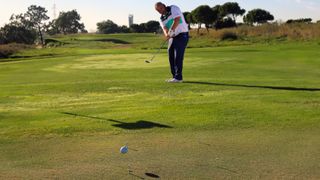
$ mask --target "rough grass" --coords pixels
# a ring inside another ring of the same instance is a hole
[[[295,23],[291,24],[266,24],[258,26],[253,26],[255,27],[243,25],[236,28],[230,28],[219,30],[210,30],[209,36],[204,29],[200,32],[200,37],[208,38],[212,40],[224,40],[223,36],[227,33],[231,34],[235,34],[241,41],[246,42],[262,43],[276,41],[274,42],[293,41],[308,41],[318,39],[320,39],[320,23],[309,24],[299,23]],[[199,37],[196,30],[191,31],[192,37]]]
[[[151,173],[166,179],[319,179],[320,123],[319,119],[320,95],[319,77],[320,59],[319,45],[316,41],[310,42],[248,45],[188,49],[185,61],[185,84],[167,84],[163,81],[169,77],[169,72],[165,49],[151,65],[143,63],[154,49],[148,50],[140,49],[147,45],[135,46],[135,42],[142,42],[150,40],[150,49],[162,39],[151,35],[143,39],[137,35],[85,35],[70,37],[64,36],[56,38],[63,42],[75,41],[72,45],[68,44],[58,48],[31,50],[20,54],[35,57],[0,63],[0,179],[112,179],[149,178],[145,173]],[[118,39],[118,42],[130,42],[126,48],[115,48],[122,43],[94,41],[97,39]],[[119,148],[127,142],[130,150],[127,155],[119,155]],[[69,38],[87,39],[88,43],[98,43],[87,50],[87,45]],[[114,48],[103,49],[99,46],[103,44]],[[49,52],[53,54],[50,58],[42,56]]]
[[[22,51],[26,49],[33,47],[29,45],[19,44],[13,44],[1,45],[0,43],[0,59],[4,58],[8,58],[12,55]]]

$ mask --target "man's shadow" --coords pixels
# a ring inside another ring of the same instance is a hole
[[[234,84],[221,83],[207,82],[188,81],[186,81],[183,83],[190,84],[196,84],[205,85],[222,86],[240,87],[251,88],[257,88],[268,89],[279,90],[296,91],[308,91],[313,92],[320,91],[320,88],[306,88],[294,87],[290,87],[272,86],[266,86],[252,85]]]
[[[61,112],[61,114],[73,116],[85,118],[99,120],[107,121],[116,123],[118,124],[113,124],[112,126],[123,129],[130,130],[139,130],[143,129],[162,128],[172,128],[171,126],[165,125],[164,124],[156,123],[150,121],[140,120],[136,122],[129,122],[131,123],[124,122],[117,120],[104,118],[92,116],[78,114],[74,113],[66,112]]]

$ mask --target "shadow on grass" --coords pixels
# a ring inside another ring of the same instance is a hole
[[[146,176],[153,178],[159,179],[160,177],[160,176],[153,173],[145,173]]]
[[[8,58],[6,58],[1,59],[0,57],[0,63],[15,62],[30,60],[40,59],[47,58],[45,59],[50,58],[54,58],[59,57],[51,53],[48,54],[44,54],[33,56],[17,56],[17,55],[6,57]]]
[[[237,87],[254,88],[271,89],[275,90],[279,90],[296,91],[309,91],[313,92],[320,91],[320,88],[308,88],[290,87],[272,86],[266,86],[250,85],[232,84],[221,83],[205,82],[187,81],[186,81],[183,83],[190,84],[196,84],[205,85],[222,86],[230,86]]]
[[[94,119],[106,121],[117,123],[118,124],[113,124],[112,126],[123,129],[130,130],[139,130],[144,129],[161,128],[173,128],[170,126],[152,122],[151,121],[139,120],[140,121],[130,123],[124,122],[117,120],[104,118],[92,116],[78,114],[66,112],[61,112],[61,114],[62,114],[79,117],[91,119]]]
[[[106,39],[97,39],[83,40],[84,41],[89,41],[104,42],[109,42],[117,44],[132,44],[129,42],[117,39],[108,38]]]

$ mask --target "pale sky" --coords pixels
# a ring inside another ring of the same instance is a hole
[[[82,21],[85,25],[87,30],[91,32],[96,30],[96,23],[105,20],[109,19],[120,25],[128,25],[128,14],[134,14],[134,23],[140,23],[159,19],[159,14],[154,9],[154,5],[158,0],[77,0],[0,0],[0,26],[2,26],[9,21],[11,14],[17,14],[26,12],[28,7],[31,5],[39,5],[44,7],[49,11],[48,14],[52,19],[53,15],[52,7],[55,1],[57,8],[57,12],[63,11],[67,11],[75,9],[79,12],[82,18]],[[163,0],[163,2],[168,5],[174,4],[179,6],[182,11],[190,11],[200,5],[206,4],[212,7],[218,4],[222,4],[226,2],[238,2],[240,6],[248,11],[256,8],[260,8],[268,10],[274,15],[276,20],[281,20],[286,21],[287,19],[298,18],[311,18],[315,21],[320,20],[320,0],[235,0],[237,1],[229,0],[188,0],[190,1],[182,0]]]

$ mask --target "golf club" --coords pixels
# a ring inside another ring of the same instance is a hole
[[[154,53],[154,54],[150,60],[147,60],[144,62],[148,63],[152,63],[157,54],[159,54],[159,53],[164,46],[168,40],[165,40],[162,44],[160,48],[158,49],[156,53]]]

